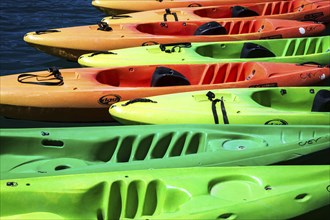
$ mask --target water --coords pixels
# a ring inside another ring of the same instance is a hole
[[[67,1],[61,0],[57,1],[51,0],[45,0],[41,1],[35,0],[28,1],[24,0],[17,0],[13,1],[5,0],[1,0],[0,5],[1,10],[0,17],[0,34],[1,38],[0,53],[0,74],[4,75],[16,73],[44,70],[51,66],[55,66],[67,68],[70,67],[80,67],[76,62],[69,62],[65,60],[51,56],[36,50],[23,41],[23,37],[25,33],[33,31],[82,25],[95,24],[102,19],[105,15],[91,5],[91,0],[73,0]]]

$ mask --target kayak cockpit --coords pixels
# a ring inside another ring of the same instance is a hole
[[[293,90],[289,92],[285,89],[281,89],[280,91],[276,90],[264,90],[252,93],[252,100],[265,107],[268,107],[276,110],[299,111],[327,112],[330,112],[330,91],[325,89],[319,91],[315,96],[315,92],[312,88],[308,93],[304,94],[297,93]]]
[[[135,27],[139,32],[155,35],[167,35],[182,36],[186,36],[213,35],[233,35],[250,33],[254,33],[271,30],[275,28],[273,24],[266,20],[263,19],[259,20],[246,20],[228,21],[218,22],[214,21],[208,22],[172,22],[150,23],[140,24]]]
[[[267,2],[255,4],[251,4],[242,6],[238,5],[232,6],[227,6],[229,5],[215,7],[209,8],[211,7],[195,10],[193,13],[197,15],[204,18],[211,18],[215,19],[220,18],[234,18],[245,17],[260,16],[264,16],[279,15],[304,11],[308,10],[312,10],[326,5],[326,1],[322,1],[314,2],[303,0],[295,0],[293,1],[281,1]]]
[[[258,78],[263,78],[266,73],[264,68],[259,63],[229,63],[225,64],[217,64],[186,66],[175,65],[166,67],[162,66],[129,67],[108,69],[101,71],[96,75],[96,79],[99,83],[109,85],[115,87],[154,87],[173,86],[196,85],[209,85],[243,81]]]
[[[201,17],[212,18],[234,18],[241,17],[264,16],[271,15],[284,14],[294,12],[294,5],[301,4],[301,0],[296,3],[295,1],[286,1],[284,2],[280,1],[278,2],[268,2],[257,4],[241,6],[240,5],[232,6],[221,6],[210,8],[199,9],[194,11],[194,15],[195,14]]]
[[[234,43],[212,43],[200,46],[195,49],[196,53],[202,56],[209,57],[216,59],[245,58],[252,58],[275,57],[284,57],[303,56],[308,55],[319,54],[327,52],[330,52],[330,45],[328,40],[320,38],[309,38],[303,39],[297,38],[293,38],[288,40],[282,41],[283,40],[274,41],[271,45],[265,42],[260,41],[255,43],[245,42],[240,44]]]

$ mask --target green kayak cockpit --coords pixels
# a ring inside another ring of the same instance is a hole
[[[297,111],[303,111],[326,112],[330,112],[330,91],[325,89],[324,90],[320,90],[315,94],[314,88],[309,91],[309,94],[302,94],[297,91],[283,89],[279,91],[277,90],[265,90],[254,92],[251,97],[254,101],[263,106],[278,110]]]
[[[198,46],[195,51],[199,55],[216,59],[243,58],[256,58],[253,53],[259,52],[257,57],[261,58],[270,57],[280,57],[301,56],[317,54],[328,52],[330,52],[330,45],[329,38],[325,37],[326,38],[294,38],[285,40],[267,41],[253,41],[254,47],[248,47],[248,45],[252,43],[246,42],[239,44],[236,42],[211,43],[203,46]]]

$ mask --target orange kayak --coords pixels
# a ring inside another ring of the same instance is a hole
[[[210,6],[204,7],[190,7],[166,9],[161,9],[149,11],[144,11],[122,15],[105,17],[102,21],[110,24],[121,23],[142,23],[146,21],[150,22],[169,21],[206,21],[212,19],[222,19],[229,18],[242,19],[242,17],[257,17],[277,19],[300,20],[312,20],[324,22],[330,22],[330,5],[328,1],[310,0],[292,0],[290,1],[279,1],[256,3],[247,3],[239,4],[236,2],[231,5]]]
[[[313,65],[282,64],[278,63],[244,62],[242,63],[200,64],[157,66],[131,66],[116,68],[99,68],[51,69],[51,72],[44,71],[10,75],[1,77],[1,102],[0,109],[1,115],[11,118],[47,121],[85,122],[108,121],[112,120],[108,113],[109,106],[116,102],[137,98],[173,93],[212,89],[247,87],[302,86],[315,85],[330,77],[330,68]]]
[[[115,24],[110,26],[106,23],[100,23],[99,27],[95,26],[82,26],[42,31],[30,32],[24,36],[24,40],[29,44],[44,52],[57,56],[76,61],[80,55],[97,51],[101,51],[148,45],[153,44],[163,44],[183,42],[204,42],[225,41],[246,40],[276,38],[288,38],[314,36],[322,32],[326,28],[323,24],[312,22],[305,22],[289,20],[273,19],[247,19],[241,20],[234,19],[230,20],[216,20],[209,22],[198,21],[176,22],[159,22],[135,24]]]
[[[98,9],[110,15],[114,15],[132,12],[139,11],[145,11],[149,10],[169,8],[188,7],[214,6],[215,5],[245,3],[260,2],[260,0],[92,0],[92,5]],[[261,0],[264,1],[275,1],[273,0]]]

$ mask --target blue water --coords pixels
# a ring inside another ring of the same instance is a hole
[[[95,24],[102,19],[105,15],[91,5],[91,0],[41,0],[32,0],[28,1],[24,0],[0,0],[0,7],[1,11],[0,16],[0,36],[1,40],[0,51],[0,74],[3,75],[39,70],[44,70],[51,66],[64,67],[78,67],[77,63],[68,61],[48,55],[37,50],[28,45],[22,40],[25,33],[33,31],[82,25]]]

